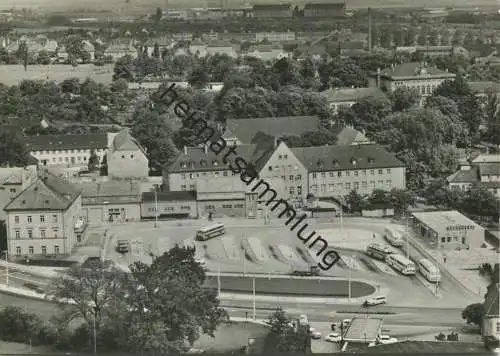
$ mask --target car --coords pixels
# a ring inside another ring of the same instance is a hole
[[[309,328],[309,331],[312,339],[317,340],[317,339],[321,339],[321,333],[317,331],[313,328]]]
[[[338,343],[339,342],[342,340],[341,335],[338,333],[329,333],[324,339],[325,341],[330,342]]]
[[[378,341],[379,344],[384,344],[384,345],[397,343],[398,341],[398,339],[396,338],[394,338],[388,335],[380,335]]]
[[[387,297],[385,296],[374,296],[376,297],[367,298],[363,304],[367,306],[374,306],[384,304],[388,303],[387,302]]]

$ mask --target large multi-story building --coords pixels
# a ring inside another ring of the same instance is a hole
[[[307,3],[304,7],[304,17],[309,18],[323,18],[340,17],[344,17],[345,15],[346,2],[343,0],[337,0],[332,2],[326,3]]]
[[[325,146],[294,148],[290,150],[304,165],[308,173],[308,192],[317,197],[325,198],[329,197],[338,198],[349,194],[352,190],[356,190],[362,195],[369,194],[376,189],[390,190],[394,188],[404,189],[406,185],[405,176],[405,165],[379,145],[375,144],[365,144],[361,145],[341,146]]]
[[[254,17],[261,18],[291,18],[293,14],[293,8],[291,4],[270,4],[266,5],[262,4],[263,5],[254,5],[252,11]]]
[[[39,160],[41,166],[78,167],[86,167],[92,151],[95,151],[101,163],[108,147],[108,136],[105,132],[101,134],[67,135],[48,135],[28,136],[27,139],[28,148],[33,156]]]
[[[6,214],[3,208],[37,178],[37,167],[36,163],[25,167],[4,167],[0,168],[0,221],[5,220]]]
[[[371,76],[370,81],[371,86],[376,86],[389,93],[393,92],[400,87],[408,87],[416,90],[422,98],[430,96],[438,86],[447,80],[453,80],[457,75],[444,71],[437,68],[428,66],[426,63],[412,62],[398,65],[394,65],[383,70],[379,70]]]
[[[7,237],[9,258],[32,258],[36,256],[53,256],[70,254],[73,248],[78,242],[79,235],[75,231],[76,224],[79,220],[81,215],[81,192],[71,185],[48,173],[44,170],[36,180],[13,199],[4,209],[7,215]]]
[[[289,31],[285,32],[257,32],[255,35],[255,41],[257,42],[261,42],[265,40],[269,41],[270,42],[276,42],[295,41],[296,39],[296,33],[292,31]]]

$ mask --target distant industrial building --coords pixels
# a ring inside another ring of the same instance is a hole
[[[309,18],[323,18],[340,17],[344,17],[345,15],[346,2],[343,0],[337,0],[327,3],[309,3],[305,5],[304,10],[304,17]]]

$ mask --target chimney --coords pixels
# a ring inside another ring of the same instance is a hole
[[[184,146],[184,155],[187,155],[187,146]]]
[[[371,8],[368,8],[368,50],[371,54],[372,50],[372,23]]]

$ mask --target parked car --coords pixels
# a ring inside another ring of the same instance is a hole
[[[387,297],[385,296],[374,296],[376,297],[367,298],[363,304],[366,306],[373,306],[377,305],[386,304],[387,302]]]
[[[321,339],[321,333],[317,331],[313,328],[309,328],[309,331],[312,339],[317,340],[317,339]]]
[[[338,333],[331,333],[327,335],[324,340],[328,342],[332,342],[337,343],[341,341],[342,339],[340,334]]]
[[[388,335],[380,335],[378,341],[381,344],[391,344],[399,342],[397,338],[394,338]]]

